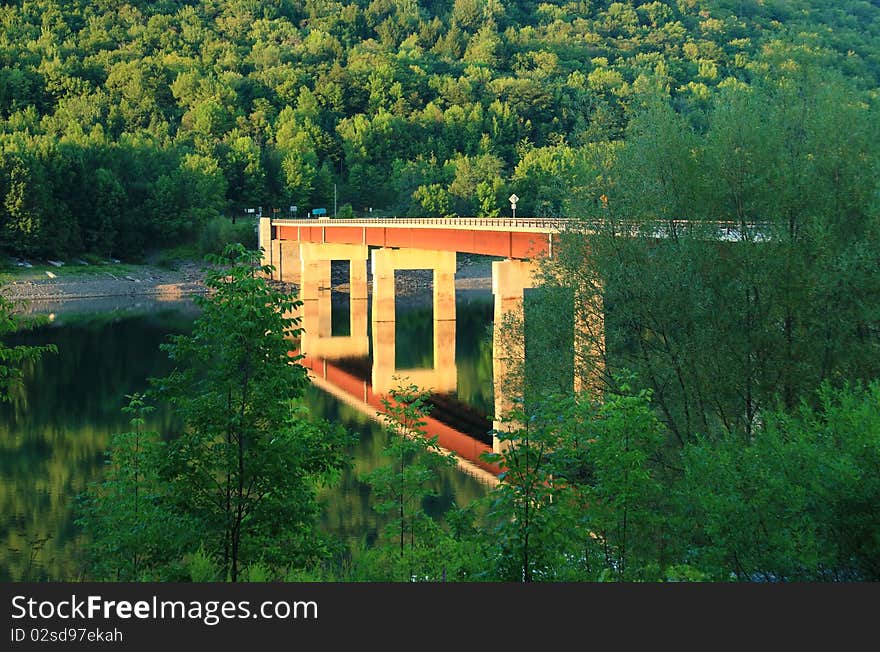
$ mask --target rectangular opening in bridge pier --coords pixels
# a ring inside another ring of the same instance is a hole
[[[331,264],[330,274],[331,278],[331,336],[351,336],[350,315],[351,304],[350,295],[350,260],[333,260]]]
[[[434,368],[434,356],[433,343],[434,333],[432,281],[433,271],[429,269],[395,270],[395,368],[400,369]]]
[[[573,293],[569,288],[541,287],[524,290],[524,307],[525,375],[523,386],[525,406],[527,412],[550,394],[571,392],[574,381],[574,334]]]

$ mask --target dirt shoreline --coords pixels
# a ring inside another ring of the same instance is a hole
[[[67,268],[61,267],[51,270],[30,272],[3,285],[0,289],[0,294],[13,301],[55,301],[96,299],[109,297],[150,296],[165,300],[173,300],[205,292],[204,274],[197,264],[187,263],[174,270],[148,265],[126,266],[119,268],[108,266],[95,267],[94,271],[81,267]]]
[[[121,300],[167,302],[180,301],[206,292],[204,271],[198,263],[187,263],[174,270],[149,265],[127,266],[120,270],[107,265],[93,270],[81,268],[60,268],[30,272],[8,282],[0,287],[0,294],[13,301],[37,304],[56,304],[69,301],[92,302],[99,305],[112,299]],[[473,262],[466,259],[459,264],[456,274],[456,289],[479,290],[491,289],[491,263],[487,261]],[[427,277],[423,281],[411,279],[398,287],[401,293],[414,292],[429,287]],[[335,291],[347,292],[347,283],[333,282]]]

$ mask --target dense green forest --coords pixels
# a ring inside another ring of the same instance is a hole
[[[147,247],[179,242],[217,214],[244,216],[245,208],[299,206],[300,216],[313,207],[332,206],[335,188],[341,210],[378,215],[492,215],[506,209],[504,198],[514,189],[521,198],[520,215],[577,215],[594,199],[591,182],[597,177],[589,147],[619,141],[646,98],[659,96],[698,131],[706,128],[705,115],[719,93],[791,72],[791,61],[839,76],[849,96],[869,105],[875,101],[880,68],[880,3],[855,0],[726,0],[527,2],[521,0],[185,1],[138,2],[63,0],[20,0],[0,6],[0,220],[0,246],[13,255],[62,257],[77,254],[136,257]]]
[[[347,558],[315,532],[317,484],[330,481],[344,463],[339,450],[321,449],[319,432],[277,402],[271,373],[253,394],[248,373],[230,390],[227,369],[248,369],[239,341],[264,341],[287,374],[290,366],[273,302],[287,305],[244,265],[228,291],[232,307],[209,309],[202,339],[180,338],[166,350],[206,376],[195,400],[190,376],[169,376],[165,383],[190,429],[178,443],[145,446],[142,417],[112,448],[113,473],[87,497],[81,523],[92,539],[94,578],[231,579],[328,579],[876,581],[879,577],[880,341],[880,2],[813,0],[705,0],[529,3],[518,0],[231,1],[130,3],[33,0],[0,6],[0,249],[20,257],[131,257],[185,241],[219,215],[244,217],[247,208],[330,207],[337,196],[340,215],[504,215],[510,191],[520,196],[519,215],[576,217],[543,267],[544,306],[528,326],[510,385],[524,407],[503,417],[513,426],[499,461],[504,480],[483,504],[451,509],[440,522],[424,512],[434,463],[394,440],[386,467],[369,478],[381,509],[395,517],[377,546]],[[283,531],[234,477],[270,487],[282,476],[293,529]],[[236,510],[209,492],[193,492],[190,460],[212,460],[209,475],[226,478],[225,495],[238,497]],[[266,399],[276,424],[216,420],[235,389],[242,415]],[[423,402],[416,394],[399,413],[385,411],[390,432],[416,430]],[[529,365],[559,379],[563,397],[522,387]],[[195,347],[246,326],[254,331],[223,345],[227,358]],[[245,460],[248,440],[297,450]],[[156,544],[142,554],[130,533]],[[572,373],[587,392],[571,394]],[[18,361],[0,350],[0,363]]]

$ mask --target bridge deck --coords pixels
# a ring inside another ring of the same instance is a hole
[[[424,249],[438,251],[452,251],[522,259],[528,259],[546,255],[552,258],[559,233],[570,230],[588,234],[599,226],[594,222],[575,219],[533,218],[400,218],[355,218],[271,219],[272,239],[300,242],[368,245],[382,247]],[[756,224],[738,225],[730,222],[673,220],[671,221],[615,222],[615,231],[633,237],[666,238],[690,229],[698,229],[704,237],[721,241],[767,240],[766,228]]]
[[[513,258],[533,258],[544,255],[553,256],[553,238],[563,228],[559,220],[517,220],[470,218],[377,218],[373,219],[294,220],[284,219],[272,220],[272,239],[302,243],[353,244],[395,248],[403,248],[470,253]]]
[[[323,227],[375,227],[417,229],[434,229],[439,228],[452,230],[551,233],[560,233],[571,220],[548,218],[478,218],[472,217],[450,218],[396,218],[364,218],[342,219],[337,218],[299,219],[290,219],[286,218],[272,219],[272,226]]]

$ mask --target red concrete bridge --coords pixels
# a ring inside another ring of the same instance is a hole
[[[455,392],[457,380],[455,362],[455,278],[457,253],[481,254],[504,259],[492,262],[492,291],[494,296],[493,371],[495,381],[494,431],[507,427],[496,416],[509,414],[513,404],[497,379],[508,377],[512,361],[502,342],[501,326],[510,315],[522,312],[524,291],[537,285],[540,257],[554,258],[562,233],[568,230],[590,231],[598,225],[576,220],[533,218],[449,218],[271,219],[265,216],[259,222],[259,243],[263,251],[263,263],[273,267],[273,278],[295,283],[304,306],[302,350],[315,381],[366,412],[374,411],[399,376],[440,393]],[[395,367],[395,272],[410,269],[430,269],[433,273],[433,369],[400,370]],[[588,368],[575,368],[574,388],[599,388],[604,356],[604,316],[586,309],[588,298],[582,289],[575,289],[575,342],[582,333],[591,333],[590,350]],[[736,224],[679,221],[650,223],[618,222],[614,228],[635,237],[662,238],[696,226],[704,236],[721,241],[738,241],[743,235]],[[349,261],[350,335],[331,338],[329,296],[332,261]],[[481,464],[478,454],[485,448],[442,424],[432,424],[446,446],[473,460],[474,468],[491,473],[498,470]],[[371,305],[372,360],[369,380],[348,376],[331,361],[343,357],[355,358],[368,356],[367,301]],[[601,305],[601,297],[592,297],[592,305]],[[754,224],[746,227],[755,237]],[[498,450],[497,439],[491,448]]]
[[[260,244],[272,255],[270,242],[354,245],[480,254],[522,260],[534,259],[542,256],[553,257],[561,233],[571,227],[581,230],[598,226],[579,220],[552,218],[465,218],[360,218],[276,219],[262,218],[260,224]],[[681,231],[694,226],[704,228],[710,223],[716,234],[708,236],[721,241],[736,241],[742,237],[741,225],[730,222],[692,222],[685,219],[647,223],[620,221],[615,227],[636,237],[666,238],[672,230]],[[757,239],[765,239],[757,225],[749,224],[746,229],[757,233]]]
[[[378,396],[387,393],[399,377],[442,394],[456,391],[455,342],[456,295],[455,290],[456,257],[459,252],[500,257],[492,263],[492,291],[494,296],[493,367],[495,382],[495,415],[508,415],[513,407],[512,396],[507,395],[498,379],[506,378],[512,361],[502,342],[502,327],[510,315],[522,311],[524,291],[537,283],[540,257],[554,257],[554,247],[570,222],[556,219],[458,218],[294,219],[260,218],[259,243],[263,251],[263,263],[273,267],[272,277],[296,284],[302,305],[304,334],[301,349],[308,359],[321,360],[341,356],[365,356],[370,349],[367,337],[367,301],[371,308],[373,355],[369,391]],[[396,271],[416,269],[433,271],[433,368],[402,370],[395,367]],[[331,262],[349,261],[349,295],[352,319],[350,336],[330,338],[330,314],[326,300],[331,284]],[[444,431],[454,451],[469,446]],[[506,428],[496,416],[493,430]],[[574,379],[577,388],[587,381],[579,376]],[[377,406],[364,399],[368,410]],[[312,367],[313,376],[322,378]],[[333,385],[331,378],[322,379]]]
[[[554,239],[566,226],[567,220],[538,218],[520,219],[494,218],[371,218],[363,219],[271,219],[271,239],[301,243],[344,244],[481,254],[516,259],[530,259],[545,255],[553,257]]]

